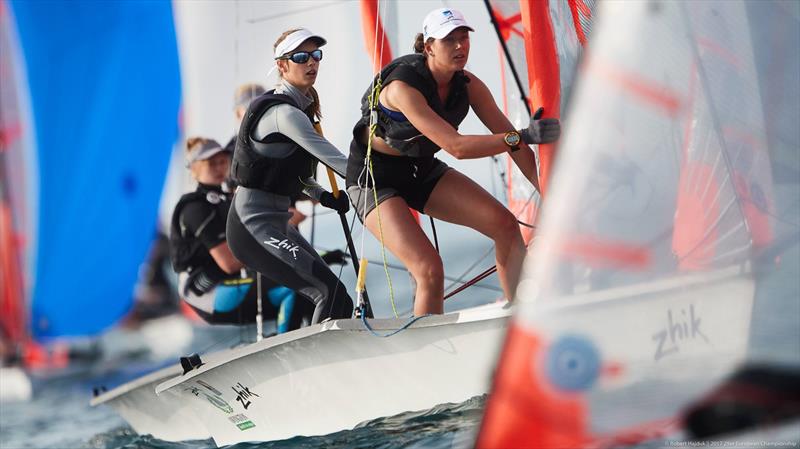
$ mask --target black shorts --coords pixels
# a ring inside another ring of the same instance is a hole
[[[368,214],[379,204],[387,199],[396,196],[403,198],[410,207],[422,213],[427,202],[437,183],[446,172],[451,169],[448,165],[432,156],[420,158],[389,155],[375,151],[372,152],[372,164],[377,192],[377,205],[372,188],[372,179],[368,179],[367,172],[364,166],[364,159],[366,152],[366,146],[353,140],[351,144],[348,162],[346,183],[348,195],[356,210],[359,217],[363,217],[365,206]],[[367,188],[364,190],[365,180]]]

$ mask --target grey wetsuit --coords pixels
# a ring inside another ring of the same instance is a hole
[[[312,325],[327,318],[348,318],[352,315],[353,303],[345,287],[313,248],[294,227],[289,225],[291,199],[287,196],[260,189],[239,186],[235,194],[227,225],[227,236],[229,245],[233,253],[241,262],[275,282],[291,289],[315,303]],[[282,159],[290,157],[294,151],[305,151],[343,177],[348,159],[329,142],[317,133],[305,113],[300,109],[285,103],[270,107],[250,130],[250,138],[259,141],[270,135],[281,134],[292,142],[276,142],[254,148],[259,154],[274,159]],[[293,86],[285,82],[275,88],[275,93],[289,96],[303,110],[313,102]],[[302,193],[318,201],[324,189],[312,178],[302,180]]]

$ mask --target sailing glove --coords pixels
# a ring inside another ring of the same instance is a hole
[[[321,257],[326,264],[331,265],[346,265],[347,261],[346,254],[342,250],[336,249],[338,250],[333,250],[321,255]]]
[[[522,140],[528,144],[536,144],[549,143],[555,141],[559,138],[561,132],[559,120],[554,118],[541,119],[543,114],[544,108],[540,107],[532,117],[528,128],[520,130],[519,133]]]
[[[321,193],[319,200],[320,204],[328,208],[335,210],[341,214],[345,213],[349,211],[350,205],[347,195],[341,190],[338,198],[335,198],[332,193],[326,191]]]

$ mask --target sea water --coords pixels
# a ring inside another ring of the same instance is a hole
[[[93,387],[100,385],[113,387],[156,368],[157,367],[134,361],[112,367],[92,365],[68,375],[62,374],[34,378],[34,399],[28,403],[0,404],[0,449],[71,449],[76,448],[123,449],[202,449],[215,447],[212,440],[175,443],[163,441],[146,435],[138,435],[108,406],[89,407]],[[237,449],[364,448],[460,448],[471,447],[480,422],[485,397],[475,397],[463,403],[440,405],[425,411],[400,414],[363,423],[356,428],[324,436],[304,437],[265,443],[242,443],[228,447]],[[800,249],[796,245],[785,251],[777,269],[757,276],[757,288],[750,342],[750,358],[759,361],[800,366],[800,281],[796,276],[800,269]],[[194,350],[203,352],[242,336],[240,331],[230,331],[226,334],[208,327],[198,329]],[[790,434],[792,439],[800,438],[800,429]],[[651,443],[645,447],[659,447],[659,443]]]
[[[30,403],[4,404],[0,407],[0,448],[5,449],[73,449],[84,448],[107,449],[208,449],[216,447],[211,439],[176,443],[164,441],[148,435],[138,435],[108,406],[90,407],[89,401],[94,383],[99,380],[104,382],[123,381],[115,376],[99,378],[86,373],[78,376],[69,376],[47,380],[35,379],[36,396]],[[289,449],[322,448],[330,449],[405,448],[464,448],[472,446],[486,397],[475,397],[461,404],[443,404],[421,412],[406,413],[363,423],[352,430],[343,431],[324,436],[297,437],[286,440],[262,443],[242,443],[227,447],[233,449]]]

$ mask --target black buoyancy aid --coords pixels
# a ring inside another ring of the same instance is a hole
[[[209,252],[204,250],[203,243],[196,237],[192,235],[187,235],[188,231],[181,223],[181,217],[185,206],[195,201],[206,202],[212,206],[225,222],[232,201],[226,197],[214,196],[217,192],[200,188],[194,191],[183,195],[176,205],[172,216],[170,234],[170,258],[173,269],[178,273],[202,268],[217,277],[223,278],[227,275],[220,269]]]
[[[454,74],[450,91],[444,105],[440,100],[436,82],[427,66],[425,58],[422,54],[410,54],[395,59],[382,69],[380,75],[383,87],[395,80],[401,80],[419,91],[425,97],[430,108],[456,129],[467,115],[470,106],[466,83],[470,80],[462,70]],[[408,121],[397,121],[388,116],[384,111],[378,108],[377,113],[378,118],[376,135],[382,138],[391,146],[407,156],[416,157],[430,157],[441,148],[423,135]],[[354,135],[357,140],[362,140],[364,126],[369,126],[370,108],[370,99],[374,83],[370,85],[361,100],[362,117],[356,125]]]
[[[231,176],[237,184],[245,187],[263,190],[268,192],[296,198],[303,190],[303,180],[313,176],[316,171],[316,158],[297,144],[288,157],[274,158],[263,155],[271,144],[280,143],[294,143],[291,139],[279,133],[273,133],[260,140],[253,139],[253,132],[262,116],[272,107],[283,103],[298,107],[291,97],[281,94],[275,94],[272,89],[251,102],[241,124],[237,139],[231,167]],[[313,123],[313,119],[309,115],[309,120]],[[262,150],[260,154],[256,149]]]

